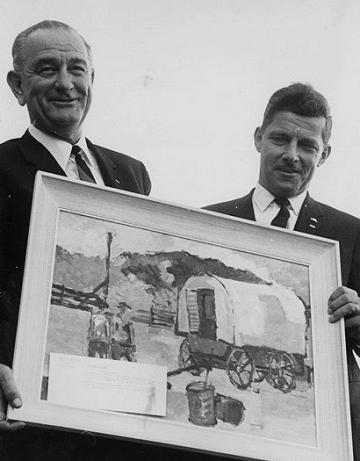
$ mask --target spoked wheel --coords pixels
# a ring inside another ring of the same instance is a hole
[[[288,353],[284,352],[274,352],[270,354],[269,363],[269,371],[268,380],[272,386],[276,389],[278,389],[284,393],[290,392],[296,388],[296,383],[294,377],[294,371],[295,367],[294,360]]]
[[[252,381],[254,372],[254,368],[252,360],[250,356],[244,349],[240,348],[234,348],[231,352],[228,358],[226,368],[227,373],[230,381],[233,385],[239,389],[245,389],[250,386]]]
[[[194,376],[196,376],[200,375],[202,370],[197,365],[195,361],[192,356],[189,342],[188,338],[185,338],[183,342],[182,342],[180,346],[178,359],[179,367],[182,368],[186,368],[194,365],[194,369],[190,371]]]
[[[253,376],[253,382],[258,383],[259,383],[263,381],[266,374],[264,371],[260,370],[259,370],[255,368]]]

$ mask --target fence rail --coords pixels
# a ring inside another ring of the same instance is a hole
[[[175,321],[175,316],[176,316],[175,312],[159,307],[151,306],[150,311],[150,325],[158,325],[173,326]]]
[[[52,289],[51,300],[51,304],[60,305],[66,307],[88,311],[92,311],[96,308],[104,308],[108,307],[107,303],[95,293],[89,293],[78,290],[72,289],[59,284],[53,284]]]

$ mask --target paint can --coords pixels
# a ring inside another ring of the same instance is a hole
[[[245,406],[243,405],[242,401],[226,396],[220,394],[216,394],[215,398],[215,402],[216,414],[217,418],[225,422],[230,423],[234,425],[239,425],[243,421],[244,417]]]
[[[189,421],[196,425],[207,426],[213,426],[217,424],[215,412],[215,398],[214,400],[215,390],[214,386],[203,381],[198,382],[191,382],[186,387],[189,410]]]

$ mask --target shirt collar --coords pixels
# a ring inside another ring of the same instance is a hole
[[[275,197],[266,189],[261,185],[257,182],[253,196],[253,199],[257,206],[260,211],[263,212],[270,206],[273,201]],[[290,203],[292,209],[297,216],[300,212],[301,208],[306,197],[307,191],[305,191],[298,195],[294,197],[288,199]]]
[[[66,141],[59,138],[54,137],[40,130],[31,124],[28,130],[31,135],[48,150],[58,163],[63,170],[65,171],[67,165],[71,154],[72,145]],[[85,154],[85,161],[91,164],[88,153],[88,149],[85,137],[81,136],[80,140],[75,144],[81,147]]]

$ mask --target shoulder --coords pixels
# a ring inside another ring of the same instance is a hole
[[[89,146],[97,152],[102,155],[106,156],[107,159],[110,159],[115,162],[119,164],[122,164],[138,166],[143,166],[143,163],[132,156],[118,152],[108,148],[94,144],[92,144],[89,140],[88,142]]]
[[[253,189],[245,196],[227,201],[209,205],[203,207],[203,209],[225,214],[237,216],[239,212],[244,206],[250,206],[252,199]]]
[[[146,168],[142,162],[131,156],[92,143],[87,138],[86,140],[89,148],[94,155],[103,174],[107,175],[109,182],[109,186],[146,195],[149,195],[151,188],[151,180]]]
[[[151,182],[149,174],[146,168],[142,162],[131,156],[100,146],[92,144],[91,142],[87,140],[88,145],[94,154],[99,164],[99,167],[107,171],[109,175],[113,178],[115,177],[118,184],[121,184],[121,188],[129,191],[149,195],[151,188]]]
[[[6,155],[13,152],[18,149],[19,143],[21,138],[13,138],[15,139],[8,140],[0,144],[0,154],[1,156]]]
[[[20,149],[21,142],[21,138],[16,138],[4,142],[0,144],[0,174],[2,174],[16,170],[22,170],[24,162],[21,147]]]
[[[239,205],[242,201],[244,197],[240,198],[239,198],[223,202],[221,202],[205,206],[202,208],[208,210],[222,213],[231,214],[230,212],[237,209]]]
[[[341,246],[343,249],[348,248],[350,249],[355,247],[360,248],[360,219],[348,213],[344,212],[326,204],[314,200],[310,198],[308,202],[310,214],[314,209],[317,212],[312,214],[318,217],[320,225],[317,234],[323,237],[339,241]]]
[[[354,227],[360,230],[360,219],[348,213],[328,205],[321,202],[316,201],[313,199],[309,199],[311,200],[320,207],[321,211],[323,214],[325,220],[333,222],[335,226],[338,226],[344,229],[348,226]]]

